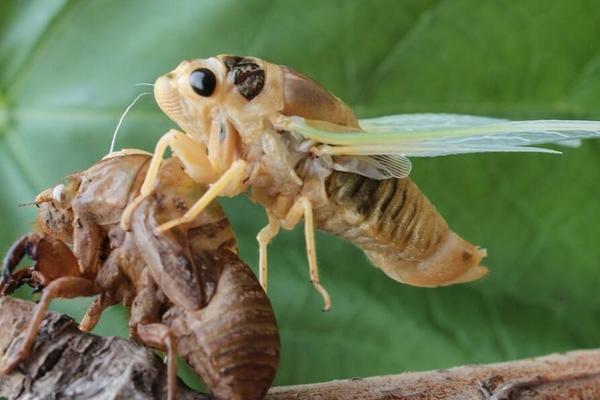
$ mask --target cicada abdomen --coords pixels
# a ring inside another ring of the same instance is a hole
[[[326,180],[324,188],[329,201],[315,209],[315,222],[320,229],[348,240],[364,250],[370,261],[393,279],[415,286],[432,287],[448,285],[478,279],[487,273],[487,268],[479,266],[479,262],[487,254],[484,250],[466,241],[449,229],[448,224],[422,192],[409,178],[399,179],[375,180],[356,174],[334,171]]]
[[[234,253],[224,249],[214,260],[222,269],[215,293],[206,307],[189,312],[179,307],[171,309],[162,319],[169,326],[178,342],[178,353],[205,381],[214,396],[219,399],[262,399],[270,386],[278,367],[279,353],[279,339],[277,327],[269,300],[251,271]]]

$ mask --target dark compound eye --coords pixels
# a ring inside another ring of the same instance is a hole
[[[216,78],[212,71],[206,68],[201,68],[195,70],[191,73],[189,78],[189,82],[194,92],[201,96],[208,97],[212,95],[215,89],[216,85]]]

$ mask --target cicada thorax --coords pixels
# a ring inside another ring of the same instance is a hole
[[[358,127],[357,119],[349,106],[310,78],[288,67],[270,63],[255,58],[226,55],[216,57],[224,64],[226,72],[226,80],[229,88],[227,93],[223,95],[222,104],[228,114],[233,116],[237,124],[243,126],[246,121],[255,124],[265,117],[272,117],[279,113],[288,116],[299,116],[307,119],[327,121],[338,125]]]
[[[281,65],[282,75],[282,91],[283,105],[282,114],[289,116],[299,116],[311,120],[325,121],[338,125],[350,127],[358,127],[358,120],[349,106],[310,78],[287,67]]]
[[[401,179],[375,180],[360,175],[335,171],[329,176],[326,182],[325,191],[329,201],[325,203],[315,210],[316,225],[323,230],[351,241],[365,252],[371,261],[393,279],[415,286],[433,287],[474,280],[479,278],[487,273],[487,269],[478,265],[480,261],[485,255],[485,251],[469,243],[450,230],[445,220],[415,184],[409,178]]]
[[[291,143],[289,135],[275,128],[277,119],[282,116],[295,116],[315,121],[324,121],[334,124],[357,128],[358,122],[351,108],[338,98],[310,78],[287,67],[258,60],[261,70],[264,70],[265,84],[259,95],[248,102],[257,108],[251,113],[245,107],[237,120],[243,120],[249,115],[254,115],[260,123],[256,124],[255,133],[251,135],[254,148],[251,143],[246,154],[248,158],[256,160],[254,172],[251,181],[253,199],[268,208],[270,212],[279,218],[283,218],[297,197],[302,195],[303,187],[311,177],[313,157],[306,149],[300,150],[296,147],[297,143]],[[248,143],[248,139],[242,139]]]

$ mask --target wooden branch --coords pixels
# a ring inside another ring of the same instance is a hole
[[[117,337],[102,337],[81,332],[74,320],[55,312],[48,312],[30,358],[16,370],[6,377],[0,377],[0,396],[9,399],[132,399],[141,400],[166,398],[166,367],[156,354],[144,347],[133,342]],[[0,300],[0,357],[10,354],[22,339],[24,329],[31,318],[35,304],[30,302],[3,296]],[[206,400],[208,396],[194,392],[179,381],[179,399],[190,400]]]
[[[454,400],[480,399],[491,400],[573,400],[600,400],[600,350],[588,350],[558,354],[518,361],[485,365],[472,365],[443,370],[429,371],[360,379],[341,380],[324,383],[273,388],[269,393],[268,400],[338,399],[343,400],[439,400],[443,399]]]
[[[325,383],[272,388],[267,397],[268,400],[336,399],[345,400],[407,400],[474,399],[505,400],[522,399],[533,400],[600,399],[600,350],[587,350],[498,364],[464,366],[451,369],[358,379],[342,380]],[[47,398],[108,399],[116,398],[139,399],[163,399],[166,380],[166,368],[160,359],[152,352],[140,345],[120,338],[104,338],[80,332],[73,320],[51,311],[47,316],[32,355],[20,370],[0,379],[0,395],[10,399],[43,399]],[[0,356],[13,349],[31,316],[34,305],[29,302],[4,297],[0,301]],[[180,383],[180,399],[209,399],[206,395],[195,393]]]

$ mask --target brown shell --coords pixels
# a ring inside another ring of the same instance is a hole
[[[138,206],[132,217],[132,230],[136,243],[148,265],[153,277],[167,297],[175,304],[189,310],[196,309],[205,305],[210,299],[210,293],[205,292],[215,286],[219,276],[211,273],[216,267],[201,257],[201,245],[206,249],[218,250],[224,244],[235,249],[235,237],[221,208],[216,202],[210,205],[194,223],[156,235],[153,230],[161,224],[179,216],[186,212],[204,192],[204,188],[195,183],[183,170],[182,164],[174,157],[164,162],[159,173],[156,188],[152,194]],[[144,168],[139,174],[142,178],[146,172]],[[204,276],[198,276],[204,272]]]
[[[279,355],[279,337],[277,327],[269,300],[250,269],[232,252],[225,250],[220,253],[218,260],[223,269],[215,294],[207,306],[190,313],[178,308],[171,309],[165,316],[163,322],[170,326],[178,341],[178,353],[198,372],[217,399],[240,400],[258,400],[264,397],[273,380],[278,367]]]
[[[52,229],[68,235],[70,223],[84,217],[102,235],[68,238],[89,243],[102,251],[93,253],[101,266],[95,277],[95,285],[103,290],[95,303],[97,308],[92,314],[99,316],[105,304],[122,303],[131,309],[130,325],[132,337],[140,339],[137,324],[165,323],[175,338],[178,351],[204,380],[216,399],[242,399],[257,400],[263,398],[273,381],[279,361],[279,336],[271,304],[251,270],[238,256],[234,234],[220,206],[215,201],[192,223],[179,226],[163,235],[154,235],[154,228],[167,220],[180,216],[205,192],[205,188],[196,184],[184,171],[181,163],[173,158],[166,160],[160,169],[157,186],[152,194],[142,201],[132,217],[132,232],[124,232],[118,222],[124,206],[137,196],[150,156],[137,154],[112,157],[74,176],[74,196],[67,201],[58,203],[47,196],[42,206],[46,213],[56,216],[73,214],[71,207],[78,209],[73,218],[51,218]],[[71,273],[78,274],[76,261],[71,259],[70,268],[54,271],[43,263],[61,255],[43,242],[43,260],[37,262],[53,278]],[[24,244],[16,246],[15,257],[24,251]],[[111,221],[116,217],[118,221],[104,225],[92,221]],[[70,254],[69,248],[59,241],[63,248]],[[42,218],[39,222],[42,228],[46,220]],[[93,326],[88,320],[85,326]]]

